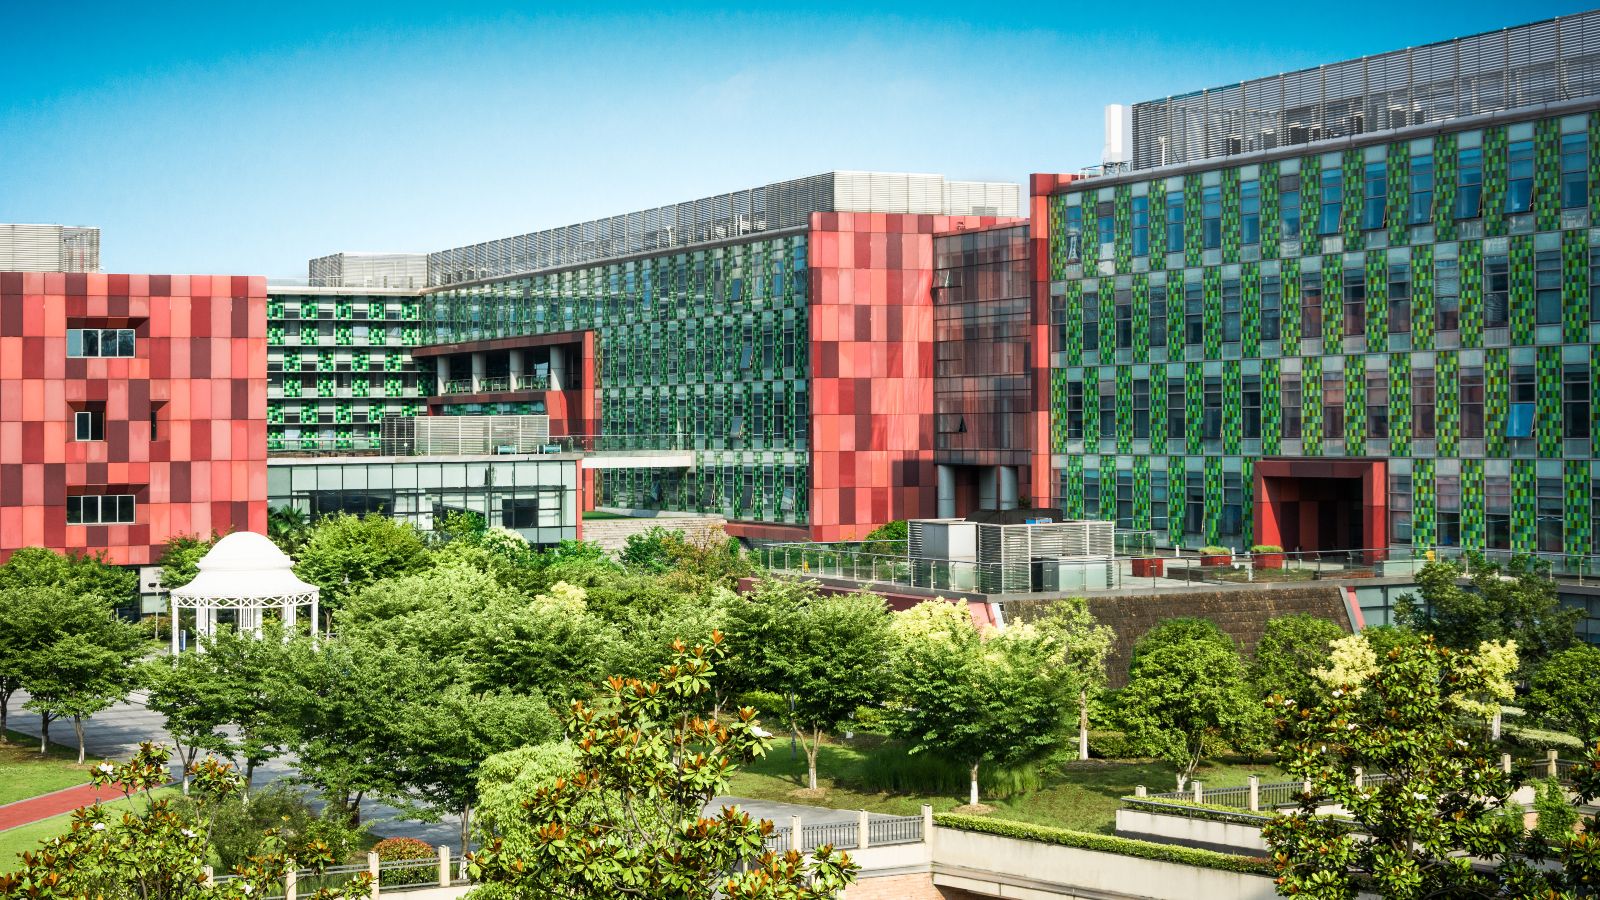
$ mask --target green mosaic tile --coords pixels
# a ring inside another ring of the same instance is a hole
[[[1483,257],[1482,242],[1474,240],[1461,242],[1459,262],[1460,280],[1460,296],[1459,301],[1461,346],[1468,348],[1477,348],[1483,346],[1484,312],[1483,279]]]
[[[1204,460],[1204,478],[1205,514],[1203,518],[1206,543],[1210,545],[1220,544],[1221,538],[1221,518],[1224,505],[1224,481],[1221,457],[1209,456]]]
[[[1132,346],[1133,358],[1137,360],[1145,360],[1149,358],[1150,342],[1150,293],[1149,276],[1145,272],[1132,276]]]
[[[1487,454],[1492,457],[1508,456],[1507,420],[1509,413],[1509,356],[1506,348],[1491,348],[1485,351],[1485,445]]]
[[[1366,292],[1365,327],[1366,347],[1369,352],[1383,352],[1387,347],[1388,310],[1387,257],[1384,251],[1374,250],[1367,253],[1365,259]]]
[[[1355,149],[1345,150],[1342,156],[1342,191],[1341,232],[1347,248],[1358,248],[1362,239],[1361,222],[1361,207],[1363,199],[1363,166],[1362,151]]]
[[[1594,554],[1591,513],[1591,481],[1588,464],[1584,461],[1568,460],[1563,466],[1564,510],[1564,552],[1573,556]]]
[[[369,396],[370,392],[370,380],[364,376],[359,376],[352,379],[351,386],[351,392],[354,397],[364,398]]]
[[[267,423],[270,425],[280,425],[284,423],[285,419],[285,410],[283,404],[269,400],[267,407]]]
[[[1151,375],[1151,398],[1152,410],[1150,426],[1150,449],[1152,454],[1164,454],[1168,452],[1168,438],[1166,408],[1166,376],[1164,367],[1156,366]]]
[[[1050,277],[1052,281],[1059,281],[1066,278],[1067,264],[1067,253],[1066,194],[1055,194],[1049,199],[1048,208],[1050,237],[1048,244]]]
[[[1186,431],[1185,450],[1190,455],[1199,455],[1203,453],[1203,393],[1204,387],[1203,368],[1200,363],[1190,363],[1185,366],[1185,398],[1186,402],[1185,419]]]
[[[1517,345],[1531,345],[1534,340],[1536,317],[1534,290],[1534,254],[1532,237],[1524,235],[1510,237],[1509,267],[1509,319],[1511,342]]]
[[[1593,427],[1594,424],[1600,424],[1600,391],[1591,386],[1591,398],[1591,456],[1600,457],[1600,427]],[[1590,346],[1590,358],[1591,385],[1593,385],[1595,378],[1600,375],[1600,342]]]
[[[1184,537],[1183,526],[1185,511],[1185,461],[1183,457],[1171,456],[1168,460],[1169,508],[1169,517],[1168,534],[1170,547],[1183,547]]]
[[[1116,456],[1104,455],[1100,458],[1100,466],[1099,470],[1101,477],[1100,506],[1098,517],[1103,520],[1116,521]]]
[[[1245,550],[1256,542],[1253,498],[1256,494],[1253,478],[1253,471],[1256,459],[1252,457],[1243,457],[1241,461],[1241,483],[1243,491],[1241,534]]]
[[[1133,249],[1132,232],[1131,185],[1123,184],[1116,187],[1114,194],[1114,226],[1115,243],[1114,248],[1116,273],[1129,273],[1132,269]]]
[[[1407,353],[1394,353],[1389,356],[1388,412],[1391,456],[1400,457],[1410,456],[1411,451],[1412,430],[1411,375],[1411,356]]]
[[[1460,476],[1462,503],[1460,519],[1461,543],[1467,547],[1483,547],[1485,538],[1485,523],[1484,464],[1481,458],[1462,458]]]
[[[1130,366],[1118,366],[1115,370],[1116,392],[1116,444],[1118,453],[1132,453],[1133,423],[1132,397],[1133,393],[1133,372]]]
[[[1198,173],[1185,176],[1184,183],[1184,222],[1185,244],[1185,264],[1192,267],[1202,265],[1202,233],[1203,229],[1202,210],[1202,184],[1201,177]]]
[[[1504,126],[1492,126],[1484,130],[1483,153],[1484,178],[1482,200],[1484,232],[1485,236],[1499,236],[1507,233],[1507,221],[1502,212],[1504,208],[1507,182],[1507,133]]]
[[[1591,113],[1589,117],[1588,136],[1589,158],[1589,179],[1589,208],[1591,221],[1600,221],[1600,116]]]
[[[1563,340],[1568,343],[1586,343],[1589,321],[1589,243],[1587,231],[1582,230],[1571,230],[1562,233],[1562,268]]]
[[[1313,457],[1322,455],[1323,430],[1322,376],[1323,372],[1322,357],[1313,356],[1302,359],[1302,381],[1303,385],[1302,414],[1302,444],[1304,455]]]
[[[1064,501],[1066,517],[1070,519],[1085,519],[1083,488],[1083,457],[1076,455],[1067,457],[1067,465],[1063,482],[1066,491]]]
[[[1133,513],[1132,525],[1135,530],[1148,531],[1151,527],[1150,456],[1140,454],[1132,457]]]
[[[1223,452],[1228,455],[1239,455],[1242,451],[1242,427],[1243,423],[1242,400],[1242,376],[1241,363],[1237,360],[1228,360],[1223,363],[1223,409],[1222,422]]]
[[[1067,428],[1068,412],[1067,389],[1068,380],[1066,368],[1052,368],[1050,373],[1051,406],[1050,427],[1052,452],[1058,454],[1067,452]]]
[[[1321,162],[1320,156],[1314,155],[1302,158],[1300,167],[1301,181],[1301,201],[1302,205],[1300,241],[1302,255],[1308,255],[1318,246],[1317,225],[1317,217],[1316,213],[1320,180]]]
[[[1411,272],[1412,286],[1412,344],[1416,349],[1424,350],[1433,348],[1436,322],[1434,259],[1433,246],[1428,243],[1412,248]]]
[[[1279,164],[1275,160],[1261,164],[1261,187],[1260,191],[1261,199],[1260,227],[1261,235],[1261,253],[1263,259],[1276,259],[1279,255],[1280,222],[1279,209],[1280,204],[1279,177]]]
[[[1167,289],[1167,298],[1168,320],[1167,334],[1169,359],[1174,361],[1184,358],[1184,317],[1183,270],[1172,270],[1168,272]]]
[[[1388,242],[1393,246],[1401,246],[1407,243],[1407,210],[1409,199],[1408,187],[1409,169],[1409,145],[1405,142],[1394,142],[1389,145],[1386,152],[1386,186],[1387,190],[1386,205],[1388,233]]]
[[[1073,323],[1082,323],[1082,306],[1083,284],[1080,280],[1067,281],[1063,298],[1065,322],[1069,325],[1064,330],[1062,350],[1064,351],[1067,365],[1073,366],[1083,365],[1082,335],[1081,327],[1074,327]],[[717,364],[718,369],[723,368]]]
[[[1563,454],[1563,436],[1561,431],[1562,377],[1561,348],[1557,346],[1542,346],[1537,348],[1536,363],[1536,401],[1535,434],[1539,457],[1549,459],[1560,459]]]
[[[1221,258],[1224,263],[1235,263],[1239,261],[1241,240],[1240,177],[1239,168],[1227,168],[1221,172]]]
[[[1299,258],[1289,258],[1282,262],[1281,271],[1282,307],[1283,311],[1281,327],[1281,344],[1286,354],[1293,354],[1297,350],[1301,335],[1300,307],[1301,303],[1301,267]]]
[[[1535,460],[1516,459],[1511,461],[1511,549],[1517,552],[1531,552],[1537,549],[1536,530],[1536,487]]]
[[[1085,193],[1082,211],[1082,238],[1080,244],[1080,253],[1084,272],[1091,274],[1095,271],[1099,261],[1100,247],[1097,230],[1096,203],[1093,198],[1094,193]]]
[[[1329,355],[1337,355],[1342,353],[1343,329],[1343,276],[1340,257],[1331,254],[1323,258],[1322,280],[1323,294],[1323,353]]]
[[[1261,448],[1264,455],[1275,455],[1280,452],[1282,436],[1281,365],[1278,358],[1263,359],[1261,366],[1262,400]]]
[[[1254,358],[1260,356],[1261,336],[1261,307],[1262,293],[1260,269],[1257,263],[1246,263],[1241,266],[1241,351],[1245,358]]]
[[[1455,134],[1444,134],[1435,138],[1434,149],[1435,188],[1433,202],[1433,220],[1436,241],[1451,241],[1456,239],[1457,231],[1454,214],[1458,173],[1458,140]]]
[[[1432,548],[1437,540],[1437,500],[1435,480],[1435,460],[1428,458],[1414,461],[1412,479],[1413,484],[1412,543],[1416,548]]]
[[[1439,353],[1436,362],[1436,427],[1438,455],[1445,457],[1454,456],[1458,452],[1460,437],[1459,391],[1459,364],[1457,355],[1453,350]]]
[[[1149,184],[1149,203],[1151,222],[1149,238],[1151,259],[1154,264],[1163,259],[1167,253],[1165,224],[1166,204],[1165,182],[1157,178]]]
[[[1221,359],[1222,353],[1222,317],[1221,274],[1220,269],[1213,267],[1204,270],[1202,283],[1204,296],[1203,315],[1203,337],[1205,358],[1209,360]]]
[[[1535,171],[1533,189],[1533,207],[1537,231],[1554,231],[1560,229],[1560,180],[1559,119],[1551,118],[1538,121],[1535,127]]]
[[[1345,386],[1345,439],[1347,456],[1360,456],[1365,454],[1366,444],[1366,424],[1367,410],[1365,386],[1365,356],[1353,355],[1345,358],[1344,372]]]

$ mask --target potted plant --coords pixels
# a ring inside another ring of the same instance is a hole
[[[1227,548],[1213,545],[1201,547],[1198,551],[1201,559],[1201,565],[1207,567],[1214,567],[1228,565],[1232,560],[1232,551]]]
[[[1282,546],[1266,544],[1262,544],[1251,547],[1255,569],[1279,569],[1283,568],[1285,558]]]
[[[1133,577],[1161,577],[1164,573],[1164,559],[1157,557],[1149,557],[1130,559]]]

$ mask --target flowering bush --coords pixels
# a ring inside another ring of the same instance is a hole
[[[380,862],[391,862],[424,860],[437,861],[437,851],[424,841],[407,837],[395,837],[381,840],[372,848],[378,855]],[[432,883],[438,878],[436,866],[417,865],[390,870],[384,868],[380,873],[380,884],[384,886]]]

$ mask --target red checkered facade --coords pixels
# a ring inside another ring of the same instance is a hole
[[[933,235],[1024,220],[995,217],[862,213],[813,213],[809,239],[810,288],[812,492],[810,534],[812,540],[854,540],[890,520],[933,517],[936,513],[934,446]]]
[[[266,529],[266,279],[240,276],[0,273],[0,561],[21,547],[42,546],[61,551],[103,551],[111,564],[143,565],[158,559],[165,541],[176,534]],[[136,507],[132,524],[67,525],[68,497],[94,495],[133,495]],[[68,358],[68,329],[133,329],[136,350],[132,358]],[[76,440],[75,413],[94,410],[103,415],[102,440]]]

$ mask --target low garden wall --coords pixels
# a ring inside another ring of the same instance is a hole
[[[1116,833],[1120,836],[1220,852],[1261,856],[1268,856],[1268,847],[1261,833],[1262,826],[1269,820],[1269,816],[1244,813],[1224,813],[1201,809],[1189,810],[1179,806],[1159,806],[1155,804],[1135,803],[1116,810]]]

